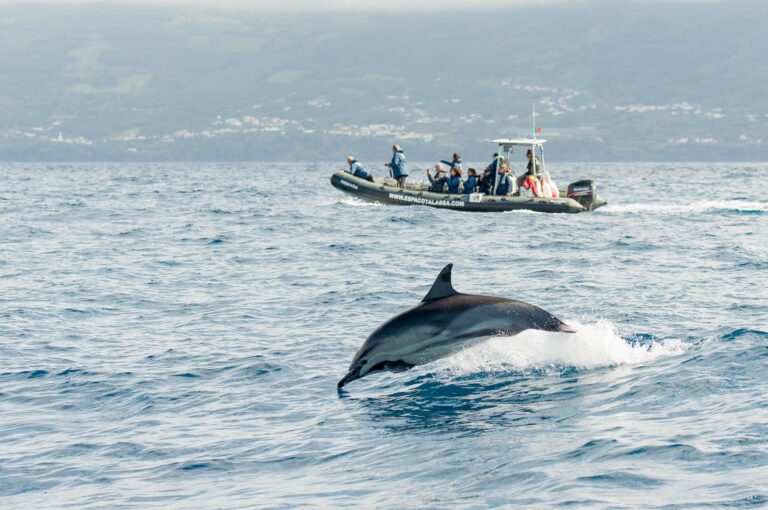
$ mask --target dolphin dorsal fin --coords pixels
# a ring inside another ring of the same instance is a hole
[[[449,263],[442,270],[439,274],[428,293],[426,295],[422,300],[422,302],[428,302],[452,296],[459,293],[453,288],[451,281],[451,273],[453,264]]]

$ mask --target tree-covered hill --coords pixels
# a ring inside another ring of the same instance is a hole
[[[392,142],[402,143],[413,158],[430,159],[458,150],[480,160],[492,150],[489,138],[530,133],[532,105],[536,104],[537,122],[551,142],[548,154],[562,160],[768,160],[768,69],[766,65],[768,4],[758,1],[707,3],[634,2],[618,3],[606,1],[476,12],[403,12],[268,14],[258,12],[105,5],[32,6],[13,4],[0,8],[0,160],[338,160],[351,151],[368,159],[385,157]]]

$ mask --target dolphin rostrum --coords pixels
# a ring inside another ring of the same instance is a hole
[[[529,329],[573,333],[573,329],[543,309],[527,303],[500,297],[464,294],[457,292],[451,284],[452,264],[448,264],[442,270],[421,303],[401,313],[378,327],[366,340],[353,357],[348,373],[338,382],[338,387],[377,371],[386,370],[398,372],[448,356],[471,344],[491,336],[512,336]]]

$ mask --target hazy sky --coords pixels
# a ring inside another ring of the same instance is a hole
[[[505,8],[530,5],[588,3],[594,0],[0,0],[0,4],[22,4],[37,3],[60,4],[88,4],[105,3],[139,5],[171,5],[218,8],[242,8],[252,10],[279,11],[370,10],[470,10],[481,8]],[[614,0],[629,3],[652,2],[686,3],[714,3],[721,0]]]

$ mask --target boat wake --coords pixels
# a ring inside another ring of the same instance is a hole
[[[621,337],[611,321],[601,320],[590,324],[583,324],[573,321],[568,322],[578,331],[574,334],[555,333],[536,330],[530,330],[513,337],[492,337],[487,341],[462,351],[442,361],[452,375],[463,375],[480,372],[519,371],[524,373],[543,372],[550,374],[560,374],[565,369],[591,369],[608,366],[643,363],[662,357],[681,354],[692,346],[688,343],[674,339],[639,341],[628,341]]]
[[[374,207],[382,207],[385,205],[381,203],[365,201],[361,199],[351,197],[324,201],[319,204],[321,207],[339,205],[344,205],[356,207],[363,207],[367,208]]]
[[[717,201],[701,201],[688,204],[653,204],[645,203],[623,204],[610,204],[600,209],[600,213],[645,213],[672,214],[710,212],[718,211],[748,213],[761,213],[768,212],[768,202],[740,200],[721,200]]]
[[[520,209],[518,210],[502,211],[502,214],[510,214],[521,215],[530,214],[534,215],[545,214],[545,213],[537,211],[530,210],[524,209]]]

